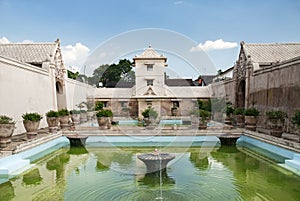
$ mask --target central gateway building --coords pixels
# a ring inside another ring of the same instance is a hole
[[[191,80],[179,79],[166,79],[165,73],[165,69],[167,66],[167,58],[157,52],[150,46],[140,55],[138,55],[133,58],[135,70],[135,86],[124,88],[124,86],[118,86],[114,88],[97,88],[94,97],[89,97],[96,101],[100,101],[104,103],[104,108],[112,110],[115,117],[122,117],[131,118],[142,117],[142,112],[151,105],[158,113],[160,119],[169,118],[173,116],[171,112],[172,108],[177,108],[177,114],[174,116],[181,116],[179,117],[190,116],[191,111],[197,109],[197,99],[207,99],[211,97],[210,93],[209,86],[196,86],[191,83]]]

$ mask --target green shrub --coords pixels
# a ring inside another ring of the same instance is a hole
[[[224,112],[225,112],[227,116],[230,116],[231,113],[232,115],[234,111],[234,107],[233,109],[232,105],[229,104],[225,106],[227,107],[224,108]]]
[[[233,112],[234,115],[244,115],[244,108],[235,108]]]
[[[285,112],[277,110],[278,111],[270,111],[266,112],[266,115],[269,117],[267,118],[278,119],[284,120],[287,116],[287,114]]]
[[[207,118],[208,117],[210,116],[210,112],[208,111],[203,110],[199,110],[199,116],[200,116],[202,121],[205,121]]]
[[[98,111],[103,109],[104,105],[104,103],[103,102],[99,102],[99,101],[95,103],[95,110]]]
[[[113,115],[112,111],[111,110],[101,109],[103,110],[99,110],[96,114],[96,115],[98,118],[103,117],[112,117]]]
[[[58,112],[56,111],[51,110],[45,114],[47,115],[45,116],[50,117],[58,117]]]
[[[80,111],[78,110],[71,110],[70,112],[71,116],[73,114],[80,114]]]
[[[247,116],[255,116],[255,117],[259,115],[260,112],[255,108],[253,107],[249,108],[248,108],[244,110],[244,115]]]
[[[198,103],[198,109],[209,111],[211,111],[211,100],[210,99],[206,101],[199,100],[197,101]]]
[[[154,117],[152,118],[156,119],[158,117],[158,113],[151,107],[149,107],[143,111],[142,114],[144,118]]]
[[[22,117],[24,121],[35,121],[35,122],[39,121],[43,118],[40,114],[36,113],[26,113],[22,115]]]
[[[15,123],[12,118],[9,117],[4,115],[0,115],[0,124],[10,124]]]
[[[300,109],[298,112],[297,110],[292,118],[292,123],[296,125],[300,126]]]
[[[66,109],[62,109],[58,111],[58,115],[61,116],[68,116],[70,114],[68,110]]]

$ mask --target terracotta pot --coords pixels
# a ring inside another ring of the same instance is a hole
[[[59,122],[59,119],[56,117],[48,117],[46,118],[49,129],[50,132],[52,133],[56,133],[57,131],[58,126]]]
[[[202,121],[200,118],[199,121],[198,129],[202,130],[207,128],[207,121]]]
[[[57,127],[59,123],[59,119],[56,117],[48,117],[46,118],[48,126],[51,127]]]
[[[275,118],[269,118],[267,122],[267,127],[270,131],[270,134],[271,136],[280,137],[282,136],[283,130],[284,120]]]
[[[62,129],[68,127],[69,120],[69,116],[63,116],[59,117],[59,119],[60,125]]]
[[[7,145],[11,143],[11,137],[14,131],[15,125],[16,124],[12,123],[10,124],[0,124],[0,148],[3,148],[7,146]]]
[[[39,127],[40,121],[33,121],[25,120],[24,119],[23,124],[27,133],[27,138],[30,139],[34,138],[37,134],[37,131]]]
[[[101,118],[97,118],[98,123],[99,127],[104,128],[105,127],[106,128],[108,120],[108,117],[99,117]]]
[[[245,124],[246,124],[245,128],[252,131],[256,131],[257,117],[255,116],[245,116]]]
[[[234,116],[236,123],[237,127],[240,128],[244,128],[245,122],[245,117],[242,115],[234,115]]]

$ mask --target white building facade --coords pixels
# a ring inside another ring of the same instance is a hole
[[[176,107],[178,111],[177,116],[190,116],[190,113],[197,108],[197,99],[206,99],[210,98],[210,93],[209,86],[190,86],[187,82],[182,86],[168,86],[166,83],[165,72],[165,68],[167,68],[167,58],[156,51],[150,46],[140,55],[138,55],[133,58],[135,70],[135,85],[131,88],[99,88],[95,91],[94,100],[104,102],[105,107],[112,110],[115,116],[121,116],[133,118],[142,117],[142,112],[150,106],[157,111],[160,119],[172,117],[171,110],[172,108]],[[181,81],[182,84],[183,79]]]

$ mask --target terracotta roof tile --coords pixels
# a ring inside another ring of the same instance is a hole
[[[251,57],[252,62],[263,64],[264,63],[270,63],[287,60],[300,56],[300,43],[274,43],[272,44],[243,44],[244,50],[247,56],[250,55]]]
[[[41,64],[41,63],[46,61],[50,61],[50,57],[53,57],[57,47],[57,43],[35,43],[25,44],[11,43],[9,44],[0,44],[0,55],[6,57],[12,58],[22,62],[33,64]]]

